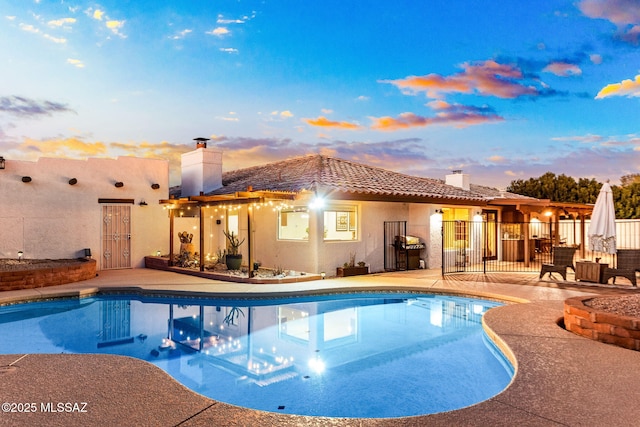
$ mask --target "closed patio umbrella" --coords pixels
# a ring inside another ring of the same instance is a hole
[[[592,251],[612,254],[616,254],[616,238],[615,211],[611,187],[608,182],[604,183],[597,198],[592,214],[588,234],[589,242],[589,246]]]

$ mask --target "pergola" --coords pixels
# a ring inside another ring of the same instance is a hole
[[[253,208],[255,206],[260,206],[275,202],[281,202],[295,200],[300,198],[300,193],[288,192],[262,191],[252,191],[250,190],[242,192],[236,192],[232,194],[218,195],[206,195],[192,196],[185,198],[160,200],[160,204],[164,205],[169,211],[170,224],[169,231],[169,266],[173,266],[174,252],[174,225],[176,212],[193,209],[199,215],[199,230],[198,235],[200,251],[199,252],[199,267],[200,271],[204,271],[205,264],[203,247],[204,243],[204,208],[247,205],[247,229],[248,265],[252,266],[254,261],[251,249],[252,245],[251,239],[252,233],[251,227]],[[249,268],[249,277],[252,277],[253,273],[252,268]]]
[[[524,215],[524,222],[530,222],[532,213],[537,213],[545,216],[552,217],[555,223],[555,228],[558,229],[560,216],[562,215],[566,216],[571,215],[580,220],[580,241],[584,243],[580,247],[580,257],[585,258],[586,225],[585,222],[585,217],[593,212],[593,205],[579,203],[565,202],[553,202],[548,199],[528,200],[504,198],[493,198],[488,205],[497,206],[515,206],[515,209]],[[528,228],[526,226],[524,229],[524,252],[525,265],[528,266],[530,258],[529,247],[529,242],[531,238]],[[559,245],[560,241],[559,233],[555,233],[552,244],[555,246]]]

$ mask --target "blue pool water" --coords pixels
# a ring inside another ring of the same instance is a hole
[[[508,385],[513,375],[512,367],[487,339],[481,327],[481,317],[487,309],[501,304],[482,300],[438,295],[394,294],[361,294],[269,300],[227,300],[170,298],[142,298],[134,296],[102,296],[29,303],[0,307],[0,340],[2,353],[100,353],[133,356],[154,364],[194,391],[220,401],[251,408],[280,413],[342,417],[398,417],[442,412],[472,405],[496,395]]]

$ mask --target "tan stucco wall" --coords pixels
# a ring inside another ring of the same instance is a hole
[[[98,199],[134,199],[131,209],[131,253],[132,267],[143,267],[145,255],[152,255],[157,251],[168,252],[168,239],[167,232],[169,224],[167,213],[157,201],[168,198],[168,162],[163,160],[120,157],[116,159],[103,159],[93,158],[85,160],[42,158],[35,162],[7,160],[5,169],[0,171],[0,194],[2,201],[0,207],[0,258],[16,258],[19,250],[24,251],[24,258],[42,259],[71,258],[84,256],[83,249],[89,247],[101,270],[102,204],[98,203]],[[28,183],[21,182],[23,176],[30,176],[33,180]],[[77,184],[69,185],[70,178],[77,178]],[[125,185],[117,189],[114,184],[119,181]],[[161,185],[159,189],[150,188],[153,183]],[[143,199],[148,206],[138,205]]]
[[[374,202],[334,202],[348,206],[357,205],[359,214],[359,238],[355,241],[324,241],[323,234],[324,227],[322,211],[310,211],[310,234],[309,241],[277,241],[277,213],[272,211],[263,212],[255,215],[254,237],[256,244],[254,253],[264,266],[280,266],[284,268],[313,273],[325,272],[329,276],[335,275],[336,269],[349,260],[351,253],[355,253],[356,262],[363,261],[368,265],[370,272],[384,271],[384,222],[409,220],[409,204]]]
[[[269,207],[252,210],[252,253],[254,261],[260,261],[263,267],[314,273],[324,272],[329,276],[336,275],[336,268],[341,266],[350,259],[350,254],[355,252],[356,262],[363,261],[369,266],[369,272],[379,272],[384,270],[384,221],[407,221],[407,234],[418,237],[426,244],[427,248],[421,252],[421,258],[425,260],[425,268],[440,268],[442,261],[441,238],[441,215],[435,213],[435,209],[441,209],[444,205],[412,203],[328,201],[331,205],[357,206],[359,223],[358,231],[359,235],[357,241],[325,241],[323,237],[324,221],[322,210],[309,210],[309,241],[278,240],[278,213]],[[226,217],[221,216],[224,212],[205,211],[204,248],[205,255],[225,248],[225,238],[222,233],[226,228]],[[174,254],[179,253],[180,242],[177,237],[177,232],[186,231],[194,234],[193,242],[196,252],[200,251],[198,238],[199,218],[175,218]],[[248,233],[247,218],[247,205],[238,210],[239,235],[241,239],[246,238]],[[248,266],[248,238],[239,250],[243,255],[243,264]],[[297,201],[295,205],[305,206],[304,201]],[[221,224],[215,224],[215,219],[221,219]]]

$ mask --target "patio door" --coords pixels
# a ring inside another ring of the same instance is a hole
[[[102,269],[118,269],[131,268],[131,206],[127,205],[103,205],[102,210]]]
[[[484,241],[483,260],[497,260],[498,246],[498,235],[497,224],[498,212],[493,210],[482,210],[483,228],[483,239]]]

